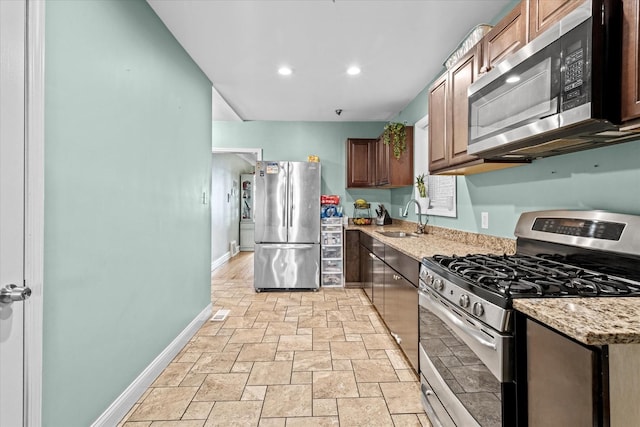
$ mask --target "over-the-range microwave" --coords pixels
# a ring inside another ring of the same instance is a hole
[[[618,142],[625,138],[635,137],[633,131],[622,131],[618,126],[620,119],[621,65],[621,0],[587,0],[587,1],[475,82],[468,88],[469,114],[469,131],[468,152],[487,159],[506,160],[523,160],[550,156]]]

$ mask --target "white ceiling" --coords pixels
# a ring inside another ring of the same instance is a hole
[[[147,0],[156,13],[213,83],[213,120],[340,121],[387,121],[401,111],[442,69],[443,62],[477,24],[490,22],[513,0]],[[277,74],[277,68],[286,64],[293,69],[293,75],[284,77]],[[354,64],[360,66],[363,72],[355,77],[347,75],[346,68]],[[344,110],[339,117],[335,112],[336,108]]]

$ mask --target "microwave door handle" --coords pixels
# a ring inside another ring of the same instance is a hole
[[[448,310],[440,305],[435,303],[432,299],[428,299],[429,305],[432,310],[437,312],[466,333],[473,338],[482,345],[497,351],[497,348],[495,344],[486,340],[477,330],[468,326]]]

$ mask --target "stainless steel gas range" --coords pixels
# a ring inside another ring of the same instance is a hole
[[[597,297],[640,296],[640,217],[599,211],[539,211],[521,214],[515,230],[516,240],[516,255],[493,255],[435,256],[423,259],[420,271],[419,298],[420,322],[420,367],[422,398],[425,409],[434,426],[518,426],[516,386],[514,379],[514,333],[512,299],[517,298]]]

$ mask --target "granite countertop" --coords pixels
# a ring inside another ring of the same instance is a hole
[[[523,298],[513,300],[513,308],[577,340],[588,345],[599,345],[640,343],[640,297],[592,297],[590,298],[537,298],[533,299]]]
[[[370,225],[360,226],[351,224],[345,227],[346,230],[359,230],[419,261],[424,257],[429,257],[437,254],[450,255],[464,255],[478,253],[488,253],[499,254],[515,252],[515,240],[438,227],[428,226],[427,233],[419,237],[411,237],[397,238],[385,236],[379,231],[396,231],[415,232],[417,223],[394,219],[394,224],[383,226]]]
[[[589,297],[587,298],[522,298],[513,300],[513,308],[587,345],[599,345],[640,343],[640,297]],[[394,238],[382,235],[378,231],[396,231],[415,232],[416,223],[394,219],[394,224],[385,226],[369,225],[365,226],[349,225],[344,229],[361,231],[419,261],[424,257],[429,257],[436,254],[451,255],[463,255],[476,253],[515,254],[515,240],[431,226],[427,226],[427,233],[419,237]]]

